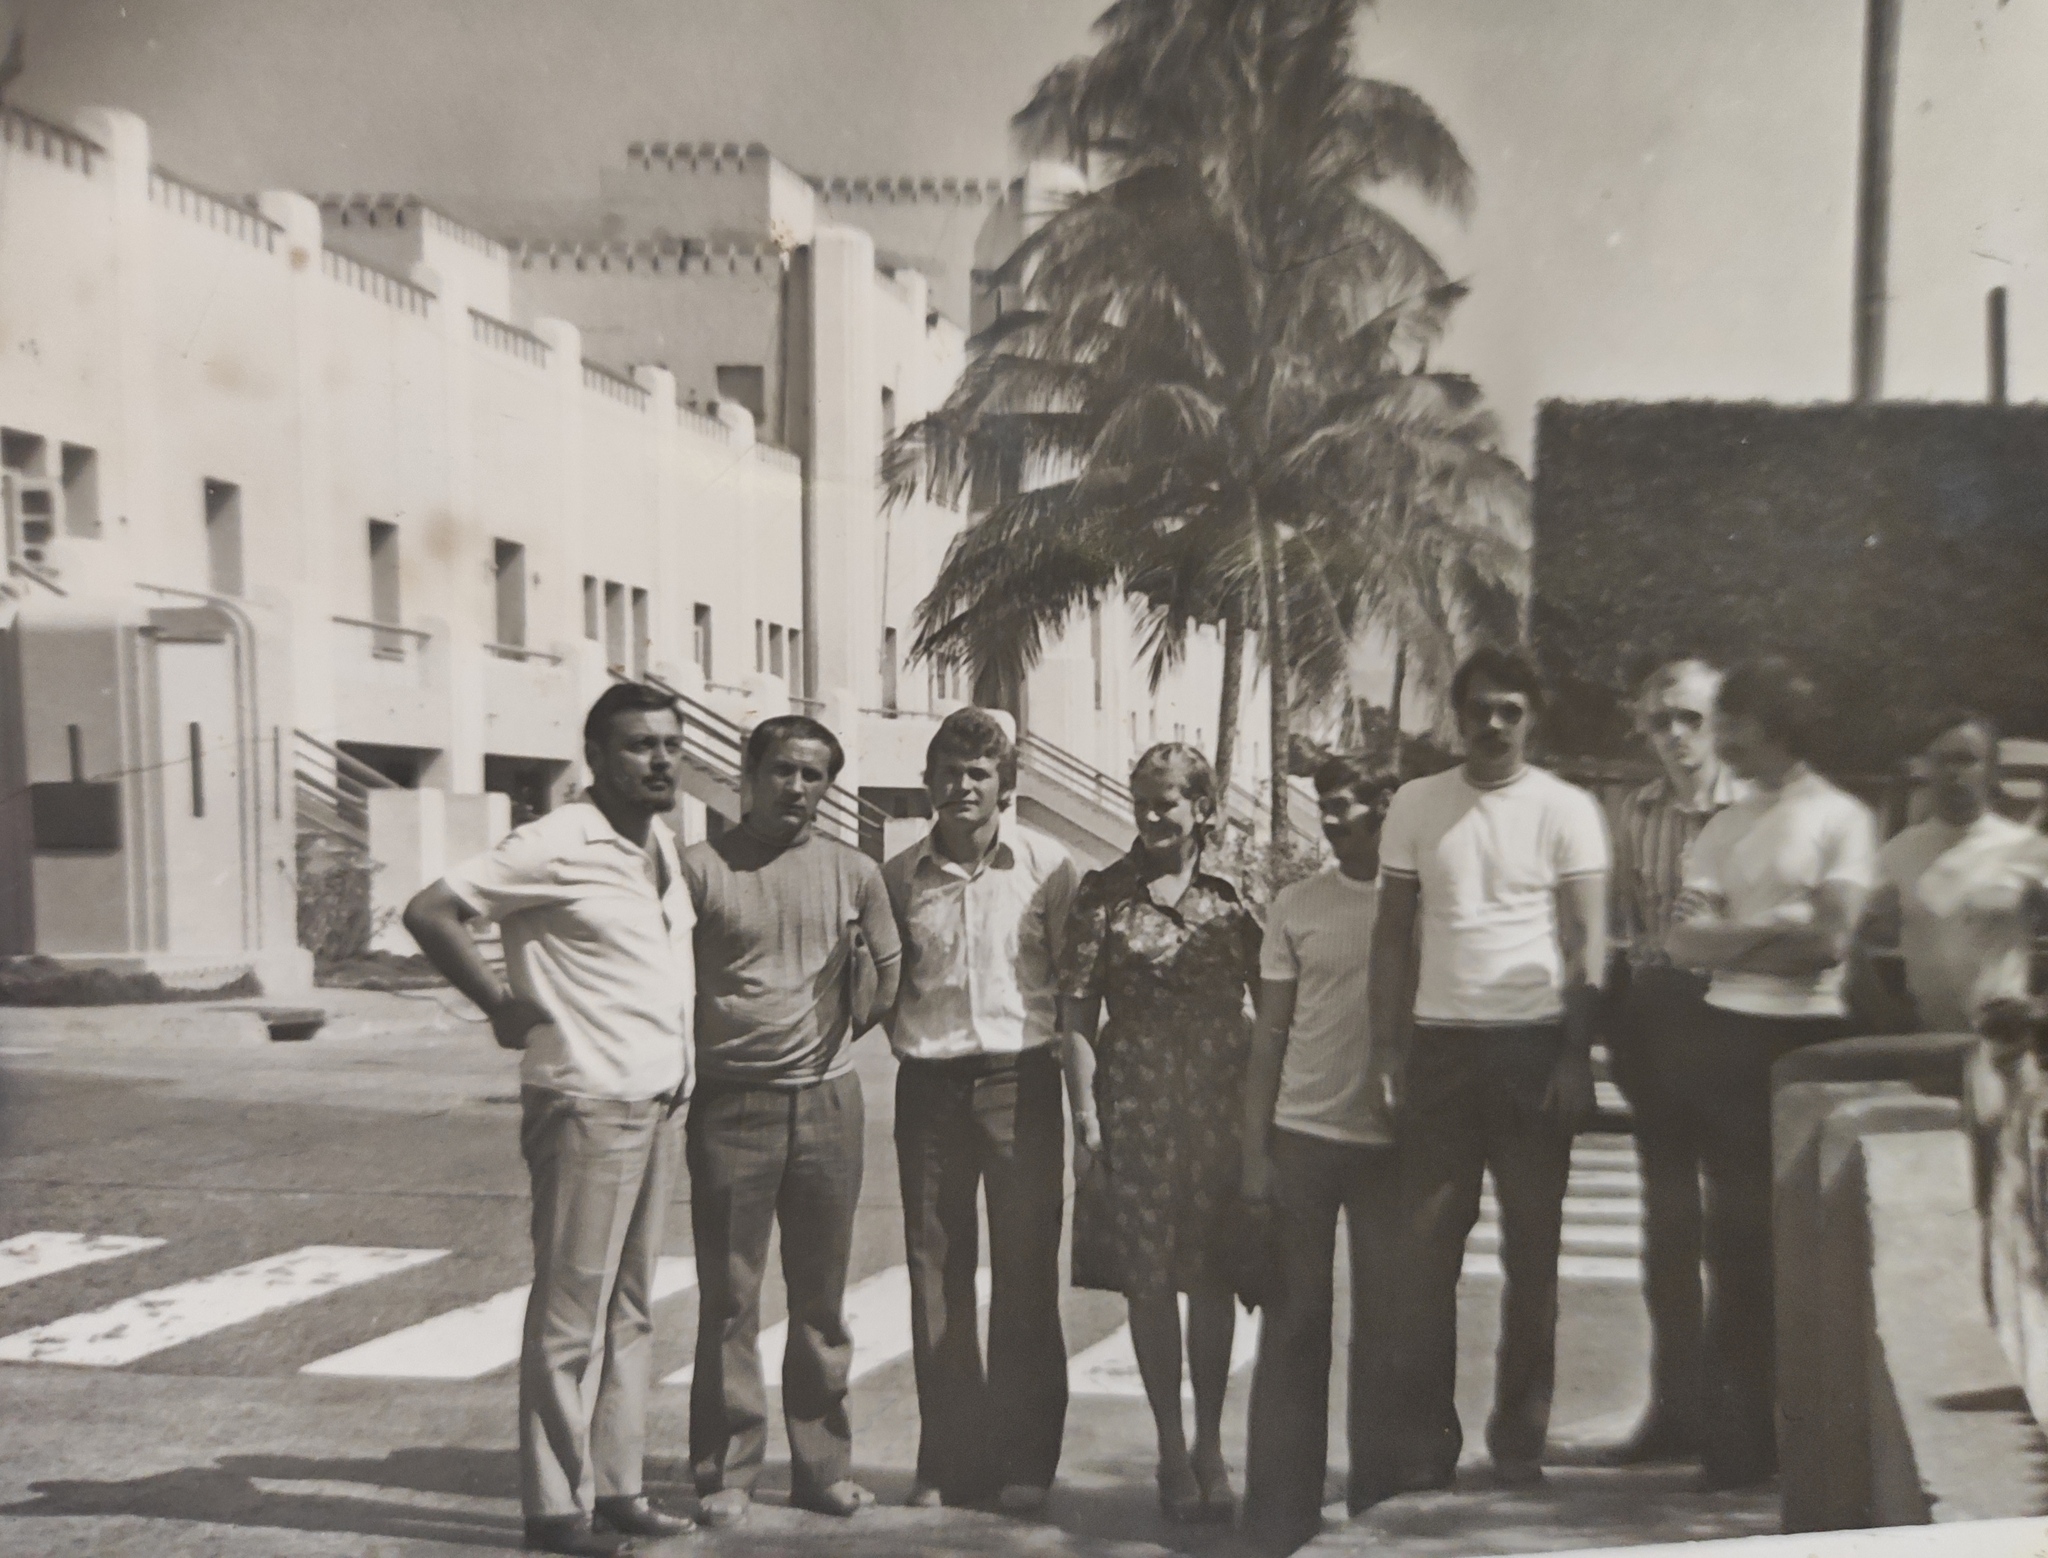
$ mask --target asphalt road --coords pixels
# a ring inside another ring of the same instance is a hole
[[[167,1021],[155,1012],[0,1013],[0,1548],[12,1554],[417,1555],[514,1550],[518,1527],[507,1323],[530,1271],[513,1065],[445,992],[410,998],[333,993],[338,1018],[309,1044],[269,1045],[245,1022]],[[682,1545],[722,1553],[1198,1553],[1228,1546],[1225,1533],[1174,1530],[1156,1514],[1151,1431],[1114,1296],[1069,1292],[1065,1312],[1074,1396],[1061,1479],[1044,1522],[1026,1523],[972,1511],[904,1511],[918,1431],[901,1286],[901,1213],[890,1137],[893,1064],[878,1039],[862,1055],[870,1134],[852,1281],[862,1298],[853,1399],[857,1467],[885,1504],[848,1525],[777,1507],[787,1457],[776,1433],[763,1506],[747,1527]],[[1318,1545],[1425,1553],[1507,1550],[1688,1535],[1741,1534],[1770,1527],[1768,1500],[1690,1500],[1671,1478],[1620,1484],[1562,1470],[1544,1495],[1489,1495],[1476,1471],[1466,1492],[1394,1503]],[[1555,1439],[1563,1446],[1624,1428],[1642,1392],[1644,1328],[1628,1250],[1633,1188],[1625,1138],[1586,1138],[1575,1193],[1576,1271],[1565,1285]],[[1479,1234],[1462,1299],[1461,1403],[1473,1441],[1485,1414],[1496,1294]],[[696,1326],[686,1205],[670,1216],[670,1295],[658,1309],[660,1374],[688,1363]],[[686,1389],[657,1390],[650,1441],[650,1489],[687,1504]],[[1225,1449],[1240,1469],[1248,1367],[1234,1375]],[[1334,1392],[1331,1491],[1342,1490],[1342,1386]],[[771,1277],[763,1322],[782,1318],[780,1282]]]

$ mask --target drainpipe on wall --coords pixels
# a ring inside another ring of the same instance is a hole
[[[1855,242],[1852,354],[1852,398],[1860,403],[1882,398],[1885,363],[1889,209],[1901,0],[1867,0]]]

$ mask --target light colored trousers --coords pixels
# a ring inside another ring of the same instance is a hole
[[[526,1310],[520,1368],[519,1439],[522,1505],[529,1520],[589,1511],[592,1498],[641,1493],[646,1409],[653,1374],[652,1293],[667,1208],[682,1153],[682,1117],[666,1099],[623,1101],[577,1098],[530,1086],[522,1090],[521,1148],[531,1174],[535,1276]],[[594,1404],[585,1387],[594,1353],[599,1354]]]

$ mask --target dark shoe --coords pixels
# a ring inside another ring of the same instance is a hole
[[[609,1558],[634,1551],[630,1538],[596,1530],[588,1516],[576,1514],[562,1517],[528,1518],[524,1526],[524,1546],[526,1550],[558,1554],[580,1555],[584,1558]]]
[[[1627,1439],[1596,1449],[1591,1456],[1595,1465],[1612,1468],[1684,1462],[1698,1459],[1700,1451],[1697,1431],[1683,1418],[1652,1414],[1645,1417]]]
[[[1171,1525],[1191,1525],[1199,1523],[1204,1519],[1204,1504],[1201,1487],[1191,1468],[1186,1469],[1183,1476],[1177,1469],[1172,1475],[1163,1465],[1158,1472],[1159,1501],[1162,1514]]]
[[[727,1528],[739,1525],[746,1520],[751,1506],[751,1496],[748,1490],[741,1488],[726,1488],[700,1496],[698,1518],[701,1525],[708,1528]]]
[[[1516,1489],[1532,1488],[1543,1484],[1545,1480],[1544,1469],[1538,1461],[1517,1459],[1509,1460],[1496,1459],[1493,1463],[1493,1477],[1494,1485],[1501,1488]]]
[[[843,1479],[822,1490],[808,1491],[801,1496],[792,1496],[791,1502],[795,1507],[840,1518],[850,1517],[875,1503],[875,1497],[869,1490],[850,1479]]]
[[[595,1500],[593,1524],[600,1529],[606,1528],[622,1535],[660,1539],[685,1535],[697,1530],[696,1522],[688,1517],[671,1514],[654,1508],[644,1495],[601,1497]]]

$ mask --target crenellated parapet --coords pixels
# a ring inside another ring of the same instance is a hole
[[[947,176],[805,176],[821,203],[829,205],[907,205],[994,206],[1005,197],[1005,181],[999,177],[983,178]]]
[[[523,272],[536,270],[685,276],[779,273],[783,252],[773,244],[712,244],[698,239],[658,238],[628,241],[514,240],[509,251],[512,265]]]
[[[358,193],[349,195],[329,194],[318,198],[323,221],[336,227],[429,232],[470,249],[496,262],[505,260],[505,246],[428,205],[417,196],[387,193],[374,195]]]
[[[743,147],[736,143],[655,141],[630,143],[626,151],[630,165],[651,171],[662,169],[677,172],[746,172],[760,170],[772,159],[768,148],[757,141]]]

